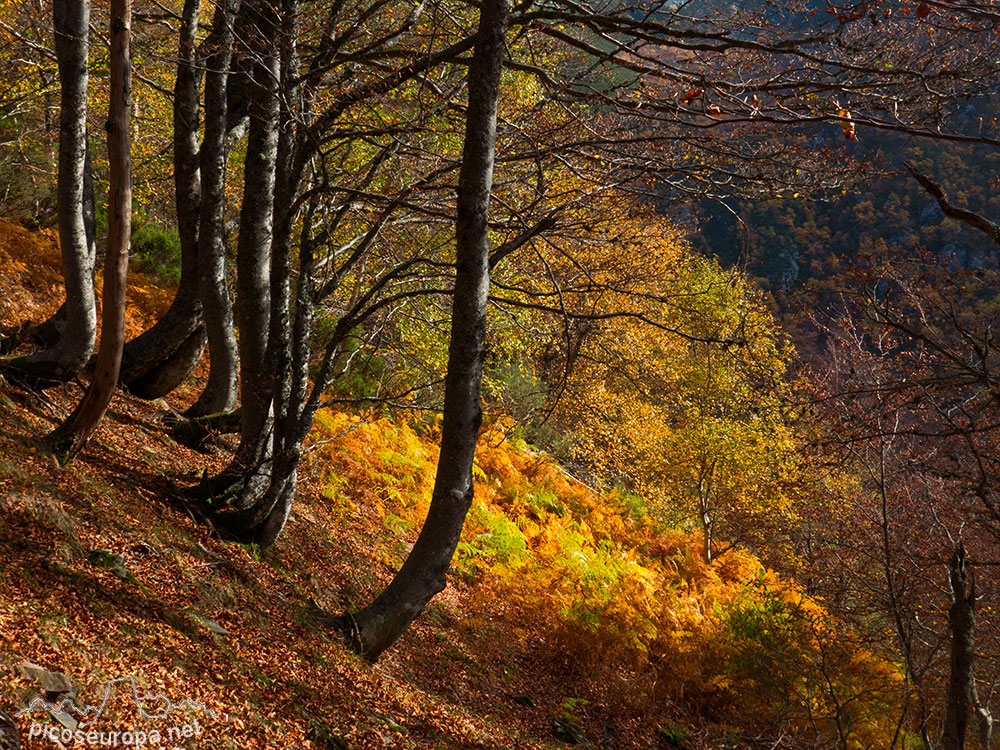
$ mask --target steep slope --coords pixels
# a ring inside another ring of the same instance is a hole
[[[750,747],[760,738],[820,732],[824,742],[835,737],[830,717],[845,700],[852,704],[851,746],[875,746],[898,675],[855,645],[819,607],[743,552],[732,551],[711,567],[701,562],[697,535],[659,529],[630,496],[597,494],[513,437],[517,426],[498,422],[485,432],[477,461],[478,494],[447,590],[380,663],[370,668],[338,644],[329,616],[364,603],[386,583],[403,560],[427,506],[436,455],[436,424],[324,412],[313,434],[299,499],[285,538],[268,554],[221,541],[191,519],[178,489],[225,464],[226,442],[215,455],[198,454],[174,443],[162,417],[192,397],[193,386],[173,400],[148,404],[120,394],[87,452],[66,470],[40,451],[39,440],[79,398],[76,386],[37,395],[0,382],[0,707],[14,714],[35,697],[60,698],[59,690],[41,695],[39,674],[24,663],[67,674],[79,691],[77,705],[99,705],[109,684],[117,689],[89,731],[178,731],[175,745],[192,748],[552,748],[586,740],[604,747]],[[40,319],[58,303],[57,254],[49,241],[4,224],[0,228],[0,287],[5,325]],[[139,276],[129,305],[133,332],[154,317],[166,298]],[[39,711],[20,720],[33,748],[58,746],[37,734],[44,728],[60,733],[70,720]],[[141,719],[136,701],[152,714],[170,710],[165,718]],[[138,687],[138,700],[126,690],[130,675]],[[825,686],[801,702],[800,691]]]

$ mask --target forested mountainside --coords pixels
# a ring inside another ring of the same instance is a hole
[[[775,292],[787,292],[799,284],[823,281],[835,276],[842,263],[850,263],[858,253],[870,254],[883,247],[885,251],[910,255],[937,247],[938,258],[958,268],[977,269],[995,263],[995,247],[988,237],[964,224],[947,218],[937,203],[903,170],[873,181],[864,189],[828,204],[780,199],[762,204],[738,204],[735,209],[751,229],[748,269]],[[997,215],[997,195],[990,182],[997,172],[997,154],[984,150],[950,149],[940,154],[919,145],[896,143],[893,152],[933,174],[940,183],[949,185],[957,198],[988,216]],[[728,248],[721,257],[727,262],[741,262],[741,235],[732,225],[731,215],[714,214],[702,228],[704,247]],[[887,159],[881,148],[875,157]]]
[[[944,187],[957,205],[994,219],[1000,215],[1000,193],[996,185],[999,158],[995,150],[973,145],[947,144],[862,127],[849,157],[871,164],[872,177],[862,185],[824,202],[788,195],[762,202],[729,201],[727,210],[706,202],[691,238],[696,246],[730,264],[741,264],[768,289],[774,292],[780,306],[805,289],[828,293],[838,289],[838,276],[875,256],[911,257],[928,253],[953,269],[975,270],[996,265],[996,246],[989,236],[959,221],[946,217],[937,201],[905,169],[909,163]],[[965,116],[972,121],[994,122],[997,109],[984,104],[980,110],[969,104]],[[741,228],[733,213],[745,223]],[[819,136],[830,141],[829,132]]]
[[[997,747],[1000,704],[1000,465],[994,196],[992,170],[1000,143],[991,113],[1000,75],[1000,8],[966,0],[651,4],[589,0],[429,0],[5,0],[0,28],[0,734],[1,750],[101,746],[372,748],[936,748]],[[735,212],[749,219],[749,244],[724,219]]]

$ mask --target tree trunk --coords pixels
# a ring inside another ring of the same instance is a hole
[[[707,469],[703,466],[700,471],[700,476],[697,487],[698,495],[698,516],[703,532],[703,559],[707,565],[711,565],[713,561],[714,523],[714,517],[711,505],[711,490],[706,479]],[[714,473],[714,465],[711,471]]]
[[[194,496],[216,500],[212,505],[246,512],[229,517],[239,537],[249,533],[246,519],[258,516],[261,504],[272,503],[268,487],[272,477],[273,421],[271,415],[280,357],[290,342],[283,325],[272,326],[272,320],[288,320],[288,290],[293,204],[298,182],[292,178],[290,161],[295,134],[291,113],[281,110],[291,97],[287,90],[282,98],[279,93],[289,80],[295,53],[294,41],[296,9],[288,0],[248,0],[242,5],[238,26],[244,53],[238,74],[247,103],[249,133],[237,257],[237,288],[241,401],[240,412],[240,443],[228,467],[217,476],[206,478],[193,491]],[[284,318],[273,311],[279,305]]]
[[[507,0],[483,0],[479,31],[468,75],[468,104],[462,166],[459,178],[456,229],[456,273],[444,405],[441,449],[429,513],[408,559],[383,593],[357,615],[349,616],[352,647],[372,662],[403,633],[432,597],[444,589],[447,575],[473,496],[473,462],[481,420],[481,380],[484,357],[487,301],[489,286],[489,247],[487,222],[495,156],[497,103],[510,7]]]
[[[129,116],[131,79],[129,53],[131,21],[131,0],[111,0],[110,111],[107,126],[110,175],[109,192],[109,231],[104,278],[101,340],[94,376],[87,391],[75,410],[48,438],[60,464],[66,464],[83,448],[107,410],[117,384],[125,335],[125,299],[132,205]]]
[[[268,339],[265,356],[266,368],[273,376],[271,399],[276,421],[273,451],[283,450],[288,442],[288,431],[294,410],[290,403],[292,356],[292,307],[291,284],[292,234],[296,223],[296,201],[303,179],[303,157],[298,147],[300,134],[296,124],[300,115],[296,108],[300,99],[298,45],[299,0],[280,0],[282,11],[280,41],[281,94],[279,108],[280,131],[277,145],[270,278],[270,305],[268,327]],[[300,292],[308,292],[307,280],[300,279]],[[300,254],[300,267],[303,259]]]
[[[227,109],[226,89],[233,47],[233,25],[239,0],[219,0],[214,18],[208,58],[206,62],[204,132],[200,154],[200,165],[202,185],[198,234],[198,286],[208,338],[210,357],[210,371],[208,381],[198,400],[186,413],[190,416],[199,416],[233,409],[237,394],[237,344],[233,326],[233,315],[226,280],[226,254],[224,204],[225,200]]]
[[[92,281],[96,274],[97,263],[95,195],[93,181],[91,151],[88,140],[85,151],[83,179],[83,204],[82,211],[86,240],[88,265],[92,268]],[[31,334],[34,339],[45,347],[55,347],[66,328],[67,305],[65,301],[49,318],[31,329]]]
[[[951,662],[945,723],[942,739],[942,750],[964,750],[969,722],[977,703],[973,676],[975,624],[975,586],[965,553],[964,546],[960,543],[952,557],[949,570],[952,604],[949,613],[949,628],[951,632]]]
[[[233,511],[224,511],[216,516],[214,520],[217,528],[223,529],[241,542],[256,544],[265,549],[273,545],[283,530],[289,516],[296,492],[298,464],[301,458],[301,440],[289,450],[276,452],[272,460],[272,468],[265,491],[249,507]]]
[[[272,399],[274,376],[268,365],[267,351],[270,308],[269,262],[272,237],[278,142],[279,18],[275,0],[255,0],[248,14],[251,36],[248,42],[249,57],[255,61],[250,70],[250,120],[237,257],[237,283],[241,408],[240,442],[232,464],[225,473],[241,479],[246,497],[242,505],[253,499],[266,484],[271,432],[268,428]]]
[[[281,354],[290,363],[279,371],[278,385],[275,389],[274,451],[266,491],[252,502],[237,505],[238,511],[225,514],[217,520],[219,525],[246,543],[255,543],[264,548],[271,546],[281,534],[289,516],[297,485],[297,470],[304,440],[311,427],[318,399],[309,397],[310,334],[314,317],[314,300],[312,292],[314,257],[311,237],[306,230],[299,252],[299,270],[294,325],[281,339]],[[322,386],[316,385],[313,396],[322,392]]]
[[[201,304],[198,293],[198,227],[201,199],[198,141],[201,73],[197,52],[197,27],[202,0],[185,0],[181,24],[173,110],[174,181],[178,232],[181,246],[181,272],[178,290],[169,309],[153,327],[126,344],[120,380],[133,395],[150,399],[160,397],[171,391],[187,377],[200,360],[204,347],[205,335],[201,320]]]
[[[88,242],[88,231],[84,208],[86,204],[87,122],[89,0],[54,0],[53,13],[57,62],[61,87],[57,198],[58,227],[66,298],[64,309],[65,326],[54,345],[33,355],[10,359],[8,365],[41,380],[65,382],[77,375],[90,360],[96,336],[96,312],[93,282],[95,257],[92,244]]]
[[[240,539],[255,542],[262,524],[279,500],[290,503],[287,487],[294,498],[295,480],[287,481],[297,468],[297,458],[289,465],[288,453],[273,457],[286,444],[300,447],[302,442],[278,437],[291,435],[301,412],[289,403],[292,337],[290,295],[292,234],[295,223],[295,203],[303,172],[296,162],[296,113],[292,108],[297,106],[297,0],[250,0],[257,12],[241,14],[241,28],[249,28],[249,16],[264,14],[258,43],[277,53],[277,60],[261,54],[252,69],[260,86],[251,95],[254,118],[252,140],[259,145],[247,149],[264,157],[256,165],[247,164],[245,217],[238,248],[241,343],[241,376],[245,390],[240,411],[241,443],[229,467],[219,475],[202,481],[192,492],[196,497],[222,500],[206,510],[216,514],[214,524]],[[256,180],[272,199],[254,194],[250,186]],[[310,283],[307,276],[300,277],[300,293],[308,294]],[[249,406],[255,413],[244,417],[243,410]],[[249,294],[252,308],[242,309]],[[268,249],[271,261],[267,269]]]
[[[61,84],[59,165],[58,170],[58,222],[63,272],[66,285],[66,328],[56,347],[61,379],[67,379],[78,373],[86,364],[92,353],[96,335],[96,310],[93,284],[95,259],[92,245],[88,241],[88,232],[84,208],[86,202],[88,57],[89,37],[89,2],[78,0],[55,0],[53,5],[57,57]]]
[[[297,450],[294,455],[288,457],[285,465],[279,466],[278,481],[272,482],[268,487],[274,498],[270,511],[263,521],[257,528],[255,539],[261,548],[265,549],[273,545],[282,532],[287,522],[296,493],[297,483],[297,469],[300,456]]]
[[[314,319],[314,300],[312,292],[314,256],[311,234],[306,231],[299,249],[299,282],[297,288],[294,324],[288,337],[290,344],[281,350],[289,360],[289,366],[283,369],[276,394],[275,451],[267,494],[257,504],[244,533],[263,548],[271,546],[281,534],[287,521],[295,497],[298,464],[301,457],[302,445],[311,427],[318,400],[309,398],[310,335]],[[317,384],[315,394],[322,392],[322,386]]]
[[[138,397],[149,400],[159,398],[171,392],[187,378],[199,363],[207,342],[207,335],[204,325],[198,325],[168,356],[146,372],[123,384],[129,392]]]

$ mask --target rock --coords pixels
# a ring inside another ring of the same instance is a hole
[[[385,726],[390,731],[397,734],[409,734],[409,729],[391,716],[381,715],[373,715],[373,717]]]
[[[60,724],[67,729],[75,732],[79,724],[76,718],[69,714],[55,709],[49,709],[48,713]]]
[[[113,553],[111,550],[104,549],[92,551],[87,558],[88,563],[96,567],[109,570],[120,579],[133,582],[137,580],[133,574],[125,567],[125,559],[123,555]]]
[[[557,717],[552,720],[552,731],[555,737],[564,742],[571,745],[590,748],[595,746],[574,723],[564,718]]]
[[[531,708],[535,708],[535,705],[529,695],[523,694],[510,695],[511,700],[517,704]]]
[[[68,677],[63,672],[52,672],[34,663],[25,662],[18,665],[18,670],[24,678],[32,681],[51,699],[55,697],[76,697],[77,689]]]
[[[213,620],[194,611],[190,610],[185,610],[189,617],[197,623],[212,632],[218,635],[229,635],[229,631]]]
[[[390,717],[386,717],[385,722],[387,728],[392,731],[398,734],[408,734],[409,732],[408,728],[396,721]]]
[[[90,564],[96,567],[107,569],[112,569],[115,567],[123,567],[125,562],[124,556],[115,554],[110,550],[106,549],[92,551],[89,555],[87,559]]]

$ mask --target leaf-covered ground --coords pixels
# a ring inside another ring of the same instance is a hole
[[[370,601],[398,568],[417,532],[433,478],[435,426],[324,413],[318,421],[287,532],[267,554],[219,540],[189,516],[176,490],[225,465],[226,444],[207,456],[176,444],[162,417],[185,406],[197,394],[198,374],[176,396],[149,404],[119,393],[104,423],[81,457],[64,470],[45,454],[39,439],[59,422],[82,393],[78,384],[36,395],[0,382],[0,707],[13,714],[39,692],[17,667],[27,661],[67,674],[80,687],[80,704],[97,703],[108,681],[132,674],[143,692],[197,702],[216,715],[198,714],[200,735],[175,743],[186,748],[551,748],[568,746],[554,735],[553,721],[575,726],[601,748],[716,747],[737,717],[731,698],[739,688],[721,660],[720,613],[744,592],[743,580],[771,580],[755,560],[742,552],[709,569],[698,559],[699,540],[691,535],[659,532],[635,510],[600,497],[516,441],[502,441],[498,426],[484,438],[477,469],[478,496],[448,589],[379,663],[370,667],[341,646],[324,618]],[[57,252],[49,238],[0,223],[0,313],[5,328],[43,319],[61,298]],[[130,334],[149,324],[170,300],[148,278],[132,275],[129,305]],[[100,718],[100,730],[141,727],[133,700],[118,695]],[[36,738],[29,747],[56,747]]]

